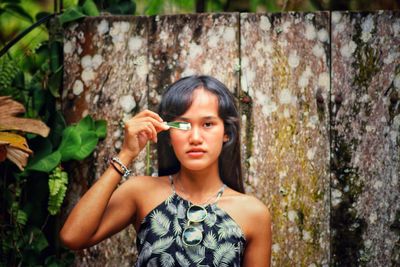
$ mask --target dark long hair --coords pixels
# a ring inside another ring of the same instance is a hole
[[[226,185],[235,190],[244,193],[244,188],[242,175],[240,145],[240,134],[239,115],[235,105],[234,98],[225,85],[213,77],[212,76],[189,76],[181,79],[169,86],[163,95],[161,103],[159,107],[159,113],[164,121],[170,121],[185,113],[192,103],[192,96],[194,91],[199,88],[203,88],[217,96],[218,100],[218,109],[219,117],[223,120],[225,132],[229,139],[223,145],[221,153],[219,156],[219,174],[222,180]],[[169,140],[169,131],[164,131],[159,134],[159,140],[157,144],[158,150],[158,173],[160,176],[174,174],[180,170],[180,164],[174,152]]]

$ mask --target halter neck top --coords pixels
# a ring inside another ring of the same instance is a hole
[[[178,195],[175,190],[172,177],[170,177],[170,180],[173,193],[164,201],[147,214],[141,224],[137,236],[137,247],[139,255],[135,267],[174,267],[183,266],[192,267],[197,266],[210,267],[215,266],[237,267],[241,266],[246,242],[244,235],[239,225],[223,210],[217,206],[218,194],[216,195],[216,199],[213,203],[202,206],[207,212],[206,218],[201,222],[196,223],[190,222],[187,217],[187,211],[194,204]],[[202,232],[203,236],[200,244],[188,246],[182,240],[182,232],[191,224],[195,224]],[[222,195],[225,185],[218,192]]]

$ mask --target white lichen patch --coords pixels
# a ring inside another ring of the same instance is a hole
[[[330,77],[328,72],[322,72],[324,73],[320,73],[318,79],[318,86],[326,90],[329,90],[330,86]]]
[[[293,210],[289,210],[291,211],[288,211],[288,218],[290,222],[294,222],[298,217],[297,212]]]
[[[84,86],[81,80],[77,79],[77,81],[76,79],[73,85],[73,90],[72,90],[74,95],[80,95],[83,91],[84,90]]]
[[[393,80],[393,84],[396,89],[400,89],[400,73],[396,75]]]
[[[271,24],[269,18],[266,16],[261,16],[260,21],[260,29],[264,31],[269,31],[271,27]]]
[[[314,40],[316,38],[317,34],[316,30],[313,24],[311,24],[307,23],[305,27],[305,31],[304,35],[307,40]]]
[[[118,51],[124,48],[126,45],[127,32],[128,32],[130,28],[130,24],[127,22],[123,21],[121,22],[114,22],[110,30],[110,36],[112,37],[112,41],[116,50]]]
[[[376,181],[373,185],[374,189],[378,190],[382,188],[383,184],[382,181]]]
[[[95,70],[98,69],[103,62],[103,59],[101,55],[99,54],[95,54],[92,58],[92,65]]]
[[[319,44],[315,44],[312,49],[312,51],[313,55],[317,57],[321,57],[321,59],[324,55],[324,48]]]
[[[310,232],[305,230],[304,232],[303,230],[303,240],[306,241],[310,241],[311,239],[311,233]]]
[[[349,43],[341,47],[340,52],[342,56],[346,58],[350,58],[353,54],[355,51],[357,47],[356,43],[354,41],[350,41]]]
[[[107,20],[103,19],[97,26],[97,31],[100,36],[104,35],[105,34],[109,31],[109,24]]]
[[[255,95],[256,103],[262,106],[261,111],[266,117],[277,111],[277,106],[275,102],[269,97],[262,93],[258,91],[256,91]]]
[[[64,47],[63,49],[65,54],[72,54],[74,52],[75,48],[75,44],[71,41],[67,41],[64,43]]]
[[[288,63],[291,68],[295,68],[299,65],[300,59],[301,58],[297,55],[297,51],[291,51],[288,58]]]
[[[342,16],[341,12],[337,11],[335,11],[331,13],[331,18],[333,23],[335,24],[339,23],[342,17]]]
[[[131,54],[135,54],[136,53],[140,50],[145,42],[145,41],[142,37],[138,36],[133,36],[135,37],[131,37],[128,42],[128,48]]]
[[[369,219],[370,224],[375,224],[377,220],[377,214],[374,212],[372,212],[369,217],[368,219]]]
[[[125,113],[129,113],[136,107],[136,103],[132,95],[124,95],[120,97],[119,102],[120,105]]]
[[[317,34],[318,38],[319,41],[322,42],[327,42],[329,39],[329,34],[327,30],[323,28],[319,30]]]
[[[310,76],[311,78],[313,74],[311,69],[310,66],[306,66],[306,68],[302,73],[298,81],[298,85],[300,88],[304,88],[308,86]]]
[[[284,34],[285,33],[291,32],[290,31],[291,25],[291,22],[290,21],[286,21],[282,24],[281,28]]]
[[[189,53],[188,57],[191,59],[195,59],[196,58],[200,55],[202,54],[203,50],[201,46],[196,44],[197,43],[191,42],[189,45]]]
[[[278,253],[280,250],[280,245],[277,243],[276,243],[272,245],[272,249],[273,253]]]
[[[87,68],[83,70],[81,74],[81,78],[86,86],[90,86],[91,82],[95,79],[96,76],[92,68]]]
[[[234,42],[236,39],[236,32],[234,28],[232,27],[226,27],[222,36],[224,41],[229,43],[230,42]]]
[[[307,154],[307,159],[311,161],[313,160],[317,149],[316,147],[311,147],[313,148],[308,149]]]
[[[342,192],[336,189],[333,189],[331,192],[331,203],[333,207],[336,207],[342,200]]]
[[[394,37],[398,37],[400,33],[400,19],[397,19],[395,23],[392,24],[392,28]]]
[[[296,103],[296,97],[292,95],[291,91],[289,89],[285,88],[286,89],[281,90],[279,94],[279,102],[282,104],[293,104],[293,102]]]
[[[211,72],[213,68],[213,61],[209,59],[207,59],[204,63],[202,67],[202,72],[205,74],[211,74]]]
[[[384,57],[386,58],[382,61],[387,65],[388,64],[390,64],[396,60],[397,60],[397,59],[400,55],[400,53],[398,52],[391,52],[389,53],[388,53],[387,57]]]
[[[218,43],[220,38],[219,39],[219,35],[215,34],[213,34],[209,36],[208,39],[208,45],[210,48],[214,48],[218,47]]]
[[[316,128],[318,121],[318,116],[316,115],[312,115],[314,116],[310,116],[309,119],[308,123],[307,123],[306,127],[314,129]]]
[[[361,39],[366,43],[367,42],[371,39],[372,35],[371,33],[374,29],[374,22],[373,17],[374,16],[370,15],[362,22],[361,27],[362,31],[361,35]]]
[[[86,55],[81,58],[81,65],[82,69],[91,68],[92,68],[92,56],[90,55]]]

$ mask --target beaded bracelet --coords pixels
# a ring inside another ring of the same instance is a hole
[[[126,178],[131,175],[132,171],[125,166],[118,157],[112,157],[110,161],[111,165],[115,168],[117,172],[121,174],[123,178]],[[114,163],[118,164],[121,167],[122,171],[115,166]]]

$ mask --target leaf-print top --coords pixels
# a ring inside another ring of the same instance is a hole
[[[241,266],[246,241],[243,233],[239,225],[224,211],[218,207],[216,202],[208,205],[204,206],[208,214],[205,220],[197,225],[203,232],[203,238],[200,244],[192,246],[185,245],[182,241],[182,233],[188,224],[186,213],[191,204],[189,201],[184,199],[175,192],[171,178],[171,184],[174,192],[163,202],[151,211],[142,221],[137,237],[137,244],[139,255],[136,264],[137,267],[152,267],[199,266],[237,267]]]

